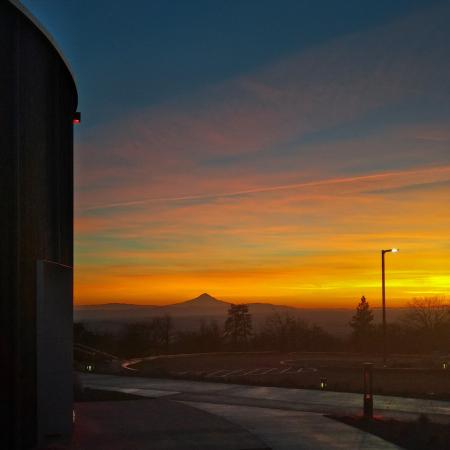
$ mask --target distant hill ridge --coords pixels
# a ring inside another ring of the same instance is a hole
[[[185,330],[196,329],[203,320],[215,320],[221,325],[225,319],[229,308],[232,303],[220,300],[206,293],[204,293],[193,299],[167,305],[145,305],[121,303],[114,303],[79,306],[75,305],[74,318],[75,322],[88,322],[92,324],[111,323],[124,323],[136,321],[143,321],[166,314],[172,317],[177,328]],[[311,308],[302,308],[258,302],[256,303],[248,303],[250,313],[252,314],[254,326],[257,327],[264,323],[265,319],[273,313],[283,314],[288,313],[300,318],[312,324],[317,324],[332,332],[343,334],[348,332],[348,324],[354,312],[354,308],[331,308],[327,309]],[[398,308],[388,310],[388,321],[394,321],[404,312],[406,308]],[[381,318],[381,308],[373,308],[375,321],[379,322]]]
[[[207,293],[203,293],[194,299],[166,305],[161,305],[118,303],[113,303],[86,305],[75,305],[75,311],[91,311],[95,310],[112,311],[118,311],[138,309],[141,310],[149,309],[158,313],[165,312],[169,313],[184,310],[187,312],[191,309],[196,311],[197,314],[199,309],[204,309],[208,311],[213,310],[222,311],[225,307],[226,311],[232,303],[220,300]],[[276,305],[268,303],[254,302],[256,303],[247,303],[250,309],[254,308],[292,310],[298,310],[298,308],[282,305]]]

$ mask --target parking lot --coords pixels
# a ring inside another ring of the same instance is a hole
[[[224,368],[210,371],[183,371],[173,372],[174,375],[183,376],[202,376],[205,378],[226,378],[231,376],[235,377],[273,375],[271,376],[280,375],[293,375],[303,373],[313,373],[318,372],[318,368],[306,367],[301,367],[297,368],[290,366],[284,367],[266,367],[248,368],[228,369]]]
[[[135,366],[140,374],[146,376],[166,377],[196,380],[205,380],[252,385],[290,387],[305,389],[318,389],[345,392],[363,392],[363,365],[368,359],[357,355],[329,354],[315,354],[245,353],[229,354],[208,354],[163,356],[142,361]],[[385,369],[378,358],[369,359],[374,365],[374,374],[373,381],[374,393],[429,398],[450,399],[450,370],[434,366],[423,367],[423,362],[398,357]]]

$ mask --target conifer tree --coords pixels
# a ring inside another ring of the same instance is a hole
[[[364,295],[362,296],[358,305],[356,311],[349,324],[352,329],[351,339],[357,351],[366,351],[370,345],[370,338],[372,337],[374,328],[373,321],[374,320],[373,313]]]
[[[243,304],[241,305],[231,305],[228,311],[228,316],[225,323],[224,332],[225,337],[229,339],[233,348],[235,349],[246,346],[248,339],[252,332],[252,317],[248,310],[248,305]]]

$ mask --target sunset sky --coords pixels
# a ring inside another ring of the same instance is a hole
[[[25,0],[25,4],[52,33],[72,65],[77,80],[82,124],[76,128],[75,145],[76,184],[75,213],[75,303],[80,304],[119,302],[159,304],[190,299],[203,292],[231,302],[260,301],[309,307],[353,307],[364,294],[373,307],[380,304],[380,249],[398,246],[400,253],[387,255],[387,297],[390,305],[401,306],[415,297],[450,295],[450,1],[204,1],[149,1]]]

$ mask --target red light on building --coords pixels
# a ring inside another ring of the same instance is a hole
[[[81,116],[80,112],[75,112],[73,116],[73,124],[79,124],[81,121]]]

